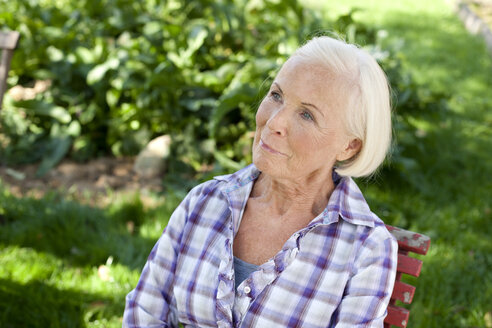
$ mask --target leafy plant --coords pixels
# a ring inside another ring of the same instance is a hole
[[[9,164],[43,160],[39,174],[43,174],[67,153],[74,158],[82,160],[107,152],[117,155],[135,154],[154,135],[171,134],[176,141],[174,146],[178,159],[197,171],[205,163],[219,162],[227,168],[238,167],[234,163],[246,157],[245,149],[250,141],[246,136],[253,129],[254,113],[252,106],[257,101],[260,84],[277,69],[279,64],[319,23],[316,17],[293,0],[281,2],[270,0],[251,2],[240,0],[228,2],[203,1],[131,2],[126,0],[46,1],[40,2],[32,0],[23,2],[0,2],[0,23],[21,32],[21,44],[12,63],[11,85],[31,86],[38,79],[52,80],[51,88],[29,101],[6,101],[12,108],[23,113],[23,124],[27,127],[20,133],[10,124],[16,117],[13,110],[5,111],[1,117],[9,143],[1,153]],[[35,156],[29,151],[36,146],[46,150]],[[242,140],[240,148],[232,145],[238,138]],[[200,144],[200,151],[185,145]]]
[[[263,94],[263,90],[284,60],[304,41],[324,28],[362,45],[374,54],[388,74],[394,93],[395,114],[394,119],[398,143],[393,152],[393,167],[404,176],[419,169],[413,158],[419,154],[416,117],[443,112],[447,95],[431,92],[429,88],[416,84],[410,74],[402,73],[401,66],[405,59],[397,48],[383,47],[381,40],[385,33],[353,20],[356,8],[323,27],[321,17],[293,0],[279,2],[274,0],[251,1],[237,0],[227,2],[174,0],[161,3],[149,0],[135,3],[127,0],[86,0],[78,2],[48,0],[41,2],[32,0],[22,2],[0,1],[0,23],[22,33],[21,45],[14,58],[10,83],[28,87],[41,78],[51,80],[51,87],[28,100],[6,101],[7,109],[1,113],[4,146],[0,153],[8,164],[42,161],[37,174],[42,175],[67,155],[78,160],[86,160],[100,154],[135,155],[153,136],[172,134],[173,147],[170,166],[193,174],[204,171],[221,172],[235,170],[251,161],[250,153],[255,109]]]

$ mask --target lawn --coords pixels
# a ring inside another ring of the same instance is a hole
[[[425,257],[421,277],[409,280],[417,286],[408,327],[492,327],[492,200],[492,62],[481,39],[468,34],[448,4],[443,1],[361,1],[349,0],[340,5],[329,1],[321,10],[334,17],[352,7],[362,8],[353,16],[358,20],[386,31],[385,44],[396,47],[404,65],[402,70],[412,73],[416,82],[424,87],[448,95],[448,109],[445,114],[415,116],[412,122],[418,129],[418,142],[406,175],[383,171],[379,178],[358,181],[372,208],[387,223],[427,234],[432,238],[431,250]],[[105,208],[85,205],[63,194],[51,193],[41,199],[16,197],[0,184],[0,327],[119,327],[124,306],[124,295],[135,286],[146,257],[165,225],[170,214],[183,196],[182,190],[162,196],[158,206],[150,208],[144,206],[138,197],[117,199]],[[304,1],[307,5],[317,7],[321,1]]]
[[[169,193],[152,208],[144,206],[137,195],[132,197],[114,195],[111,204],[104,208],[88,206],[55,192],[47,194],[41,200],[29,197],[19,198],[12,195],[5,186],[0,186],[0,327],[121,327],[121,318],[124,307],[124,297],[135,285],[150,250],[162,231],[170,215],[183,196]]]
[[[397,177],[388,181],[381,180],[362,186],[374,211],[382,216],[386,222],[424,233],[432,237],[431,249],[425,260],[421,277],[415,281],[417,288],[416,296],[412,305],[409,327],[492,327],[492,243],[491,239],[492,205],[492,62],[480,37],[470,36],[452,10],[452,6],[441,1],[344,1],[342,6],[329,2],[323,9],[334,16],[354,6],[362,9],[355,15],[356,19],[387,31],[387,44],[398,44],[404,63],[404,70],[412,72],[416,81],[432,90],[448,94],[448,112],[444,115],[429,115],[414,119],[414,123],[419,129],[418,155],[415,159],[419,169],[405,179]],[[311,1],[309,6],[316,6],[317,2]]]

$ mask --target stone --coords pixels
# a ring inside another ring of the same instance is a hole
[[[36,80],[33,88],[25,87],[18,85],[14,86],[9,89],[8,93],[13,100],[15,101],[30,100],[35,99],[37,94],[42,93],[49,89],[52,83],[52,80]]]
[[[170,153],[171,139],[169,135],[163,135],[151,140],[145,148],[140,152],[135,161],[134,170],[139,177],[147,179],[160,177],[164,172],[166,165],[166,160]]]

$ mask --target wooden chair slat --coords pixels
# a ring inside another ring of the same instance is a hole
[[[397,300],[401,301],[406,304],[410,304],[412,302],[415,291],[415,287],[400,281],[396,281],[395,284],[391,298],[393,300]]]
[[[409,256],[401,254],[398,254],[398,258],[397,271],[403,273],[411,275],[417,277],[420,275],[422,265],[422,261],[419,260]]]
[[[0,32],[0,49],[10,50],[14,50],[17,46],[20,34],[19,32],[15,31],[11,31],[9,32]]]
[[[410,311],[404,308],[391,305],[389,305],[387,309],[388,313],[385,319],[385,324],[390,325],[392,325],[403,328],[407,326]]]
[[[384,321],[384,328],[390,328],[391,326],[402,327],[406,327],[410,312],[409,310],[395,305],[396,300],[409,304],[413,301],[413,297],[415,292],[415,287],[401,282],[402,274],[408,274],[417,277],[421,274],[422,261],[409,256],[408,255],[409,252],[425,255],[430,247],[430,237],[392,226],[386,225],[387,228],[398,241],[398,256],[397,271],[393,293],[391,297],[390,304],[387,309],[388,314]]]
[[[430,246],[430,238],[427,236],[392,226],[386,225],[387,228],[397,240],[400,250],[408,251],[419,254],[424,255],[426,254]]]

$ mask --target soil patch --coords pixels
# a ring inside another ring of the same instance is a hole
[[[130,195],[139,194],[146,205],[152,205],[162,190],[162,179],[144,179],[138,176],[133,169],[135,158],[121,158],[103,157],[84,163],[80,163],[69,160],[65,160],[42,177],[36,177],[37,164],[27,165],[13,168],[7,167],[0,167],[0,180],[12,194],[22,198],[26,196],[40,198],[48,192],[58,192],[82,202],[98,206],[103,206],[113,199],[115,195]]]

